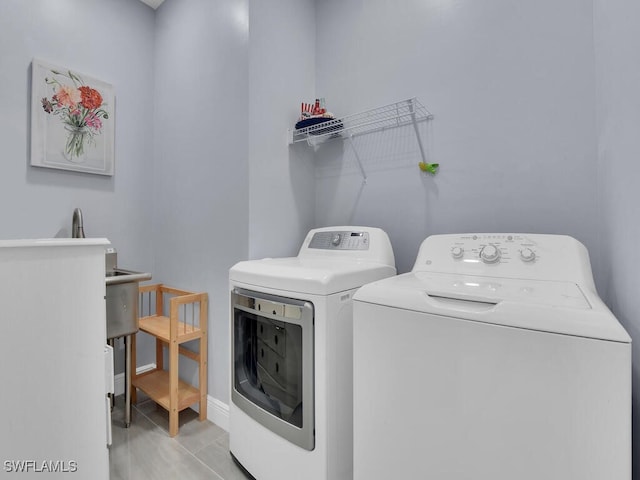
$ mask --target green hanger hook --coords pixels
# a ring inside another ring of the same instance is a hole
[[[439,163],[431,163],[419,162],[418,166],[419,166],[420,170],[427,172],[433,175],[437,173],[439,167]]]

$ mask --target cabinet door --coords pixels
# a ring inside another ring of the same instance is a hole
[[[3,340],[0,350],[0,374],[5,394],[1,396],[0,421],[5,430],[1,450],[5,461],[34,460],[38,469],[47,461],[47,468],[55,468],[59,471],[76,471],[84,478],[108,478],[107,427],[105,423],[105,378],[104,347],[106,343],[104,249],[107,242],[86,239],[88,244],[81,242],[25,242],[24,246],[0,242],[0,295],[1,305],[0,336]]]

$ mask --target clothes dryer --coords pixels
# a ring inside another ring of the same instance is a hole
[[[230,269],[231,327],[232,336],[230,426],[230,452],[247,473],[260,480],[352,480],[352,296],[361,285],[396,274],[393,252],[387,234],[378,228],[348,226],[316,229],[309,232],[297,257],[269,259],[240,262]]]
[[[631,338],[597,295],[585,246],[568,236],[514,234],[431,235],[422,244],[412,272],[366,285],[354,296],[354,480],[386,480],[390,478],[454,480],[594,480],[631,478]]]

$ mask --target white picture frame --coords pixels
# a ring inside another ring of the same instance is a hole
[[[85,74],[79,73],[66,67],[57,66],[38,59],[33,59],[32,64],[31,121],[31,166],[42,167],[110,176],[114,175],[115,105],[114,89],[112,85]]]

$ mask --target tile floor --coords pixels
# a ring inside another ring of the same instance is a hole
[[[112,416],[113,442],[109,450],[110,480],[145,480],[184,479],[247,480],[243,473],[235,464],[229,455],[227,431],[208,421],[200,422],[195,411],[188,409],[180,413],[179,434],[171,439],[168,434],[168,413],[149,399],[144,400],[139,393],[139,403],[132,408],[132,420],[130,428],[124,428],[124,401],[122,396],[117,397]]]

